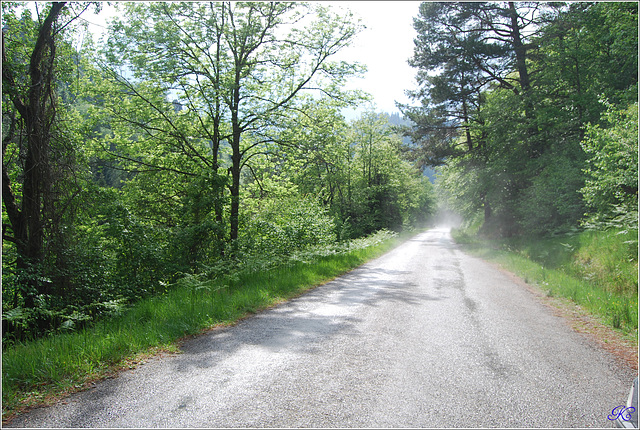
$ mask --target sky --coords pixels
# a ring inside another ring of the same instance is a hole
[[[361,89],[371,94],[374,98],[375,111],[391,113],[400,112],[396,107],[396,102],[409,103],[404,91],[415,88],[415,70],[408,65],[407,60],[413,55],[413,41],[415,34],[413,27],[413,17],[417,15],[420,1],[322,1],[321,3],[330,5],[337,11],[341,9],[350,9],[366,28],[363,32],[359,34],[353,44],[338,54],[338,59],[358,62],[367,66],[368,70],[362,78],[354,78],[349,81],[346,89]],[[105,4],[99,17],[85,15],[87,21],[98,25],[90,25],[90,31],[95,34],[100,34],[104,29],[106,18],[114,12]],[[366,107],[345,112],[346,117],[355,116]]]
[[[362,23],[367,27],[358,37],[355,43],[341,54],[346,58],[367,65],[368,70],[364,78],[350,81],[354,88],[359,88],[373,95],[377,110],[390,113],[399,112],[395,102],[408,103],[409,99],[405,95],[406,90],[415,89],[415,70],[408,65],[407,61],[413,55],[414,39],[416,35],[413,25],[413,17],[417,15],[420,1],[341,1],[325,3],[349,9],[357,16],[362,19]]]

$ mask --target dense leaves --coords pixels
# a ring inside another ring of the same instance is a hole
[[[638,215],[638,103],[634,103],[624,110],[617,109],[610,105],[603,115],[603,124],[590,124],[586,129],[586,136],[582,145],[585,152],[589,155],[586,184],[581,190],[589,207],[590,222],[607,222],[630,228],[637,229]]]

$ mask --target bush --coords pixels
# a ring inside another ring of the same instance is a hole
[[[332,218],[324,208],[312,199],[307,197],[287,197],[275,199],[265,199],[261,201],[259,207],[255,208],[252,214],[247,214],[240,242],[240,249],[247,255],[267,257],[281,257],[288,256],[295,251],[302,250],[311,246],[332,244],[336,241],[335,226]]]
[[[601,117],[602,125],[590,124],[587,128],[586,136],[582,144],[584,151],[589,155],[586,185],[580,190],[590,208],[586,224],[638,229],[638,102],[625,109],[620,109],[608,104],[606,112]]]

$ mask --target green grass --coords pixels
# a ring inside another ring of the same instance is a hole
[[[474,235],[464,231],[454,231],[454,238],[472,253],[480,257],[497,263],[522,278],[528,283],[537,285],[545,291],[547,295],[568,298],[608,325],[618,330],[630,339],[637,339],[638,333],[638,231],[608,230],[606,231],[586,231],[552,238],[507,240],[500,241],[481,239]]]
[[[77,391],[92,381],[106,377],[115,370],[135,361],[143,360],[145,355],[164,350],[174,352],[178,350],[176,342],[180,339],[218,325],[231,324],[246,316],[296,296],[316,286],[324,283],[388,251],[408,237],[395,236],[389,233],[380,233],[369,238],[352,241],[346,251],[338,252],[310,253],[267,271],[243,271],[219,280],[201,280],[196,277],[187,277],[166,295],[143,300],[120,314],[77,332],[60,334],[30,342],[14,345],[4,349],[2,359],[3,419],[27,406],[40,404],[48,398],[55,398],[67,392]]]

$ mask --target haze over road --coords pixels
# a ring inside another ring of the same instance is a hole
[[[147,364],[70,397],[55,407],[36,409],[12,421],[9,426],[50,427],[612,427],[607,417],[614,407],[625,403],[634,373],[587,338],[571,330],[565,321],[539,302],[531,292],[491,266],[458,250],[446,229],[434,229],[421,234],[387,254],[338,279],[289,302],[245,320],[233,327],[217,330],[185,342],[182,354],[150,360]]]

